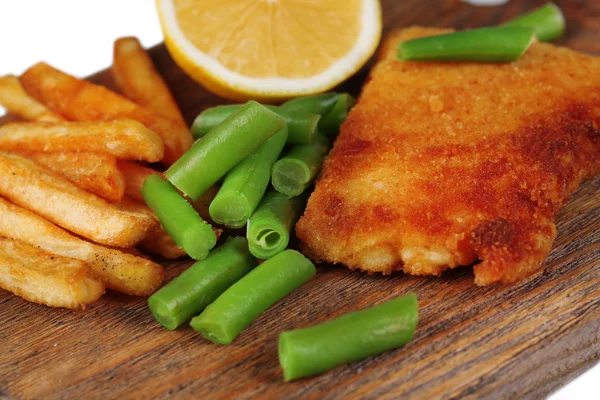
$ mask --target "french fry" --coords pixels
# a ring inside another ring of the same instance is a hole
[[[114,44],[112,73],[119,88],[124,95],[138,104],[154,112],[170,119],[186,127],[187,125],[168,87],[156,69],[150,57],[137,38],[133,37],[125,37],[116,40]]]
[[[125,194],[134,199],[139,201],[143,201],[143,199],[140,191],[143,183],[148,176],[155,174],[162,174],[158,171],[132,162],[120,160],[116,163],[118,168],[125,177]]]
[[[115,204],[119,209],[130,212],[144,214],[156,220],[157,220],[156,216],[150,208],[146,206],[146,204],[142,201],[138,201],[129,197],[125,196],[124,197],[121,202]]]
[[[52,254],[29,244],[6,238],[0,238],[0,287],[29,301],[47,305],[52,307],[83,308],[97,300],[104,292],[104,286],[101,281],[90,275],[88,264],[80,260]]]
[[[207,222],[214,223],[214,222],[210,216],[209,209],[210,204],[216,196],[220,188],[216,185],[214,185],[211,187],[195,201],[191,201],[192,205],[198,214]]]
[[[161,225],[160,227],[149,233],[144,240],[140,241],[139,247],[145,252],[159,256],[166,259],[177,259],[186,256],[186,254],[184,250],[176,244],[169,234],[168,234]]]
[[[160,137],[137,121],[128,119],[121,119],[110,121],[63,122],[57,123],[35,122],[25,122],[8,124],[0,127],[0,150],[13,151],[39,151],[50,152],[83,151],[103,152],[121,159],[141,160],[151,162],[157,162],[163,158],[164,146]]]
[[[87,152],[59,152],[55,153],[35,152],[19,152],[18,154],[30,159],[56,173],[61,174],[81,188],[98,196],[112,203],[121,201],[124,195],[126,182],[123,174],[117,166],[117,159],[113,156],[105,153]]]
[[[14,154],[0,152],[0,194],[11,201],[40,215],[58,225],[75,233],[98,243],[119,247],[133,247],[151,231],[158,226],[156,219],[145,214],[121,210],[113,205],[98,197],[76,186],[72,182],[24,157]]]
[[[24,90],[18,78],[12,75],[0,76],[0,103],[7,111],[24,119],[29,120],[56,122],[64,121],[65,119],[59,115],[53,112],[33,98]]]
[[[14,114],[8,113],[10,114],[5,114],[4,116],[0,117],[0,127],[7,124],[12,123],[19,122],[23,122],[23,119],[18,116]]]
[[[131,295],[146,296],[154,292],[162,282],[164,274],[164,270],[162,266],[147,259],[128,253],[129,249],[120,250],[105,247],[94,244],[79,238],[39,216],[21,207],[0,198],[0,235],[25,242],[53,254],[75,258],[86,262],[90,265],[92,273],[105,283],[107,288]]]
[[[136,120],[155,132],[163,139],[165,147],[165,155],[162,161],[164,165],[170,165],[186,151],[190,148],[193,143],[192,136],[187,128],[149,110],[105,88],[66,74],[44,63],[38,63],[23,74],[20,79],[21,83],[27,92],[50,109],[65,116],[69,119],[79,121],[102,120],[110,120],[122,118],[127,118]]]

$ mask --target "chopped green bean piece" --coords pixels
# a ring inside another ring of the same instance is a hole
[[[258,260],[249,253],[247,239],[240,237],[235,237],[211,252],[205,259],[197,262],[191,266],[174,279],[151,296],[148,301],[149,307],[154,317],[165,327],[172,330],[183,324],[199,313],[229,287],[249,272],[258,264]]]
[[[341,93],[338,98],[332,109],[323,117],[319,123],[319,131],[329,136],[334,136],[338,134],[341,124],[347,119],[349,110],[355,103],[355,99],[348,93]]]
[[[301,97],[290,100],[281,105],[280,108],[290,111],[300,111],[313,114],[317,114],[323,117],[334,107],[338,98],[339,94],[335,92],[330,92],[317,95]]]
[[[276,113],[285,120],[288,130],[288,143],[295,144],[311,142],[317,130],[318,123],[321,117],[320,115],[307,113],[301,110],[295,111],[290,111],[274,106],[264,106]],[[221,123],[242,106],[237,104],[231,105],[218,106],[206,109],[195,119],[191,129],[194,140],[204,136],[212,129]]]
[[[484,28],[419,38],[399,43],[397,58],[406,61],[461,61],[484,62],[511,62],[520,58],[535,40],[535,28],[515,26],[513,27],[504,27]]]
[[[217,239],[212,227],[201,218],[188,201],[181,196],[173,185],[156,174],[145,179],[141,189],[141,193],[147,205],[156,215],[161,224],[177,244],[192,258],[198,260],[204,259],[215,245]]]
[[[267,259],[272,257],[284,250],[288,246],[290,233],[303,211],[306,203],[306,196],[299,196],[291,198],[274,190],[269,190],[264,196],[255,212],[251,216],[247,229],[247,235],[250,251],[254,256],[263,259]]]
[[[531,12],[516,18],[502,25],[503,26],[517,26],[534,27],[537,38],[541,41],[551,41],[559,38],[564,34],[565,28],[565,19],[559,7],[552,3],[547,3]]]
[[[196,117],[192,125],[191,130],[192,135],[195,140],[205,136],[207,134],[214,128],[239,109],[243,105],[239,104],[234,104],[230,105],[224,105],[207,108]]]
[[[277,191],[290,197],[298,196],[310,185],[321,169],[324,159],[330,147],[330,142],[323,134],[318,133],[313,143],[293,146],[288,154],[275,163],[272,170],[272,182],[273,186]]]
[[[412,340],[418,320],[418,307],[417,298],[414,292],[364,310],[350,313],[330,321],[310,327],[281,333],[279,340],[279,359],[286,381],[322,373],[340,365],[361,360],[404,345]]]
[[[190,325],[207,339],[218,344],[230,344],[235,337],[271,306],[300,286],[316,274],[316,270],[312,262],[298,252],[291,250],[287,250],[274,257],[265,261],[229,288],[211,304],[198,316],[193,318]]]
[[[259,204],[269,184],[272,167],[282,151],[287,139],[287,128],[283,128],[255,151],[249,155],[236,166],[227,174],[217,195],[210,205],[209,211],[212,219],[216,222],[232,228],[240,228],[245,225],[252,214]]]
[[[306,113],[298,111],[293,112],[274,107],[269,107],[285,120],[288,128],[288,143],[293,144],[301,144],[310,143],[314,138],[317,132],[317,129],[321,116],[316,114]]]
[[[249,101],[222,123],[213,129],[201,140],[196,141],[193,146],[176,161],[165,173],[168,180],[176,187],[193,200],[195,200],[249,154],[257,149],[268,139],[285,126],[285,121],[280,117],[265,107],[254,101]]]

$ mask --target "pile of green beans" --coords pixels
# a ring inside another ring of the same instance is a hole
[[[510,62],[518,60],[527,50],[536,38],[541,41],[549,41],[554,40],[562,36],[565,30],[565,19],[560,9],[552,3],[548,3],[531,12],[516,18],[495,28],[483,28],[419,38],[399,43],[397,50],[397,58],[406,61],[458,61],[481,62]]]
[[[197,262],[149,298],[148,305],[153,316],[165,328],[173,330],[188,322],[206,338],[216,343],[229,344],[269,307],[304,283],[316,273],[315,265],[300,253],[287,248],[294,225],[303,212],[308,195],[307,190],[318,174],[335,135],[346,118],[355,100],[349,94],[333,92],[291,100],[279,106],[264,106],[251,100],[245,104],[221,106],[204,110],[195,120],[192,129],[196,141],[192,147],[162,175],[153,175],[147,178],[142,187],[143,198],[178,245]],[[216,236],[213,230],[194,209],[193,204],[217,189],[216,195],[212,194],[206,217],[219,224],[236,230],[247,225],[247,238],[237,237],[211,251],[216,243]]]
[[[264,106],[254,101],[243,104],[224,105],[205,109],[195,120],[191,128],[196,141],[192,147],[164,173],[170,185],[162,184],[171,194],[161,200],[159,191],[152,197],[150,187],[157,186],[156,179],[148,181],[148,202],[177,243],[193,258],[200,261],[214,245],[213,240],[205,241],[207,234],[187,240],[180,226],[191,225],[181,220],[181,214],[195,222],[199,217],[190,215],[187,205],[178,201],[179,206],[169,210],[169,198],[189,198],[193,204],[218,182],[222,182],[217,194],[209,203],[206,218],[231,229],[240,229],[247,225],[247,236],[252,254],[263,259],[273,257],[287,247],[291,230],[302,212],[306,199],[303,195],[316,179],[335,136],[356,100],[347,93],[330,92],[313,96],[296,98],[277,106]],[[188,211],[184,215],[175,211],[183,207]],[[275,190],[269,190],[270,183]]]

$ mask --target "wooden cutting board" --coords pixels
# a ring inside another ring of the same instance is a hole
[[[474,286],[471,267],[448,272],[441,277],[373,276],[324,265],[314,279],[267,311],[229,346],[218,346],[204,340],[187,326],[173,332],[161,328],[148,311],[145,299],[109,293],[86,311],[54,309],[29,303],[0,289],[0,398],[169,398],[418,398],[540,398],[569,381],[600,360],[600,178],[585,182],[557,218],[559,234],[545,267],[529,279],[516,284],[481,288]],[[411,291],[417,292],[420,304],[420,321],[414,341],[403,348],[336,369],[317,377],[284,384],[277,359],[277,338],[282,331],[315,324]],[[415,24],[463,28],[493,25],[540,5],[543,1],[513,1],[502,7],[476,7],[457,1],[388,0],[383,2],[385,30]],[[558,2],[567,17],[568,32],[561,44],[600,55],[600,2],[570,0]],[[151,50],[152,57],[170,85],[188,121],[206,107],[224,103],[194,83],[177,68],[162,45]],[[366,74],[366,68],[341,87],[357,94]],[[168,280],[189,265],[190,261],[166,264]],[[92,77],[95,82],[113,86],[106,70]]]

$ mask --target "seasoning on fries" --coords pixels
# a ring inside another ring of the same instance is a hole
[[[104,292],[104,286],[101,281],[90,274],[88,264],[82,261],[52,254],[36,247],[14,240],[3,237],[0,240],[0,287],[13,293],[29,301],[47,305],[52,307],[83,308],[97,300]]]
[[[46,169],[30,160],[14,154],[0,152],[0,175],[4,177],[0,181],[0,195],[21,206],[37,213],[52,222],[79,235],[99,243],[119,247],[133,247],[144,238],[147,234],[158,226],[156,219],[146,214],[121,210],[113,205],[76,186],[65,178]]]
[[[93,274],[102,280],[107,288],[131,295],[146,296],[154,292],[162,282],[164,274],[164,270],[162,266],[147,259],[128,253],[128,249],[121,250],[113,249],[97,245],[78,238],[43,218],[25,209],[0,198],[0,235],[25,242],[53,254],[75,258],[89,263]]]

